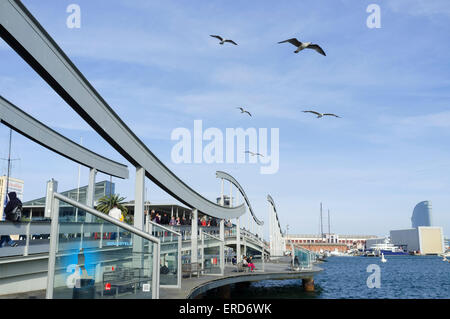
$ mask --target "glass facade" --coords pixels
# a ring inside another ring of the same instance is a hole
[[[429,201],[424,201],[417,204],[414,209],[413,212],[411,219],[412,224],[412,228],[417,228],[420,226],[432,226],[431,215],[431,202]]]

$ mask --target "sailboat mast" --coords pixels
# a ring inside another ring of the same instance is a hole
[[[328,234],[331,234],[330,227],[330,211],[328,208]]]
[[[320,225],[321,239],[323,239],[323,224],[322,209],[322,201],[320,204]]]
[[[6,192],[5,197],[6,201],[9,199],[7,199],[9,188],[9,182],[10,172],[11,154],[11,149],[12,133],[12,129],[10,129],[9,141],[9,145],[8,162],[7,174],[6,187]]]

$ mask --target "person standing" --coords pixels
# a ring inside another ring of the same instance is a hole
[[[17,197],[17,196],[16,192],[9,192],[8,195],[9,200],[6,205],[4,209],[4,213],[7,220],[9,219],[11,215],[14,215],[13,212],[16,208],[21,210],[22,206],[22,202]],[[10,235],[1,235],[0,238],[0,246],[1,248],[4,242],[5,242],[12,247],[14,247],[18,246],[18,243],[17,243],[11,239]],[[12,220],[15,222],[18,220]]]
[[[109,211],[108,215],[113,218],[119,221],[123,221],[123,216],[121,210],[119,209],[117,204],[114,204],[112,209]],[[110,237],[111,240],[115,240],[117,235],[117,233],[112,233]]]

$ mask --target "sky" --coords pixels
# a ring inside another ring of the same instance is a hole
[[[288,224],[290,234],[317,234],[319,230],[319,206],[323,202],[324,216],[330,210],[332,232],[340,234],[368,234],[385,236],[393,229],[409,228],[414,205],[425,200],[431,201],[433,225],[442,226],[447,237],[450,233],[450,150],[447,146],[450,135],[450,41],[450,3],[446,0],[315,0],[274,2],[270,1],[179,1],[115,0],[77,1],[23,0],[25,5],[113,109],[158,158],[188,185],[211,201],[220,195],[220,182],[215,176],[215,170],[223,170],[234,176],[243,187],[258,218],[267,221],[269,205],[266,198],[269,193],[275,201],[283,231]],[[4,42],[0,39],[0,95],[65,136],[104,156],[128,165],[130,172],[129,180],[113,179],[118,193],[130,200],[134,199],[134,168],[91,128]],[[274,174],[260,174],[260,163],[174,163],[170,155],[176,141],[171,140],[171,133],[179,127],[193,131],[194,120],[203,120],[203,128],[257,128],[279,128],[279,170]],[[12,153],[12,176],[25,180],[24,201],[45,196],[45,183],[52,178],[58,180],[60,192],[77,187],[78,165],[13,132]],[[276,43],[294,37],[321,45],[327,57],[308,49],[295,55],[293,45]],[[146,199],[156,203],[177,203],[174,199],[146,179]],[[81,10],[81,28],[68,28],[66,22],[71,13],[65,11],[70,4],[78,4]],[[380,6],[381,28],[368,28],[366,20],[372,14],[366,10],[371,3]],[[0,125],[0,158],[8,158],[9,128]],[[309,109],[338,114],[341,118],[326,117],[319,119],[301,111]],[[222,46],[209,34],[220,34],[237,42],[238,46],[227,44]],[[81,184],[88,184],[88,168],[82,167]],[[253,114],[251,118],[235,108],[242,105]],[[6,174],[6,161],[1,160],[1,173]],[[98,174],[97,181],[109,180],[109,176]]]

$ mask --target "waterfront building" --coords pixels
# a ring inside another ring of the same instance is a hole
[[[415,206],[411,219],[412,228],[416,228],[420,226],[432,226],[431,209],[431,201],[422,201]]]
[[[287,241],[286,245],[290,247],[290,244],[298,245],[305,248],[310,249],[306,246],[311,246],[312,251],[317,249],[313,247],[321,248],[328,247],[322,244],[335,245],[339,245],[335,247],[330,246],[333,251],[336,247],[338,251],[352,249],[364,249],[367,240],[372,238],[376,238],[378,236],[370,235],[349,235],[329,234],[325,234],[322,236],[319,234],[289,234],[287,237]]]
[[[17,196],[20,200],[23,200],[23,195],[24,181],[16,178],[8,177],[4,175],[0,177],[0,203],[2,203],[0,206],[0,221],[4,220],[3,216],[4,214],[3,213],[6,201],[7,192],[16,192]],[[7,182],[8,179],[8,183]]]
[[[391,230],[390,233],[391,242],[396,246],[398,246],[409,252],[415,252],[424,255],[434,255],[443,253],[445,250],[443,231],[443,227],[429,227],[421,226],[416,228],[399,230]]]

